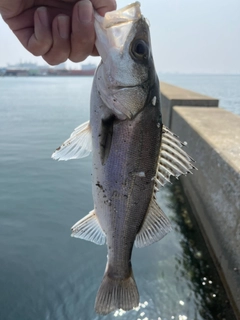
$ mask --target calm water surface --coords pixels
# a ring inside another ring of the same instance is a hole
[[[180,75],[182,74],[175,75],[167,74],[163,74],[159,75],[160,79],[165,82],[188,89],[206,95],[219,99],[219,106],[240,116],[240,75]]]
[[[50,157],[53,151],[67,138],[74,128],[89,118],[89,100],[92,78],[0,78],[0,253],[0,320],[96,320],[100,319],[147,320],[214,320],[219,319],[233,320],[234,318],[227,299],[203,240],[190,216],[189,211],[178,185],[164,188],[158,195],[158,202],[172,222],[174,231],[158,243],[144,249],[134,249],[132,263],[141,298],[141,303],[138,309],[125,313],[117,311],[105,317],[96,315],[93,309],[95,297],[102,278],[106,262],[106,246],[98,246],[92,243],[70,237],[70,227],[93,208],[90,179],[91,171],[91,157],[76,161],[62,162],[53,161]]]

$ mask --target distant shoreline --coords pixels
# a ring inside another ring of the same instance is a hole
[[[87,73],[85,72],[80,72],[83,70],[66,70],[69,71],[77,71],[77,74],[72,73],[72,74],[45,74],[31,74],[33,73],[25,74],[9,74],[1,73],[1,70],[0,73],[0,77],[9,77],[7,78],[16,77],[87,77],[85,76],[90,77],[94,76],[95,70],[91,70],[91,71]],[[165,73],[157,72],[158,76],[185,76],[240,76],[240,73],[191,73]]]
[[[49,77],[66,76],[70,77],[75,76],[93,76],[95,72],[96,68],[92,69],[73,70],[61,69],[6,69],[1,72],[0,71],[0,76],[7,77],[15,77],[13,76],[22,77]]]
[[[94,74],[85,75],[87,74],[83,75],[0,75],[0,77],[5,78],[5,77],[8,78],[25,78],[32,77],[30,78],[35,77],[33,78],[40,77],[42,78],[47,77],[53,77],[51,78],[58,77],[93,77]]]

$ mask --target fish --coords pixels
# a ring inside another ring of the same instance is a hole
[[[53,153],[52,158],[56,160],[65,160],[82,158],[92,153],[92,190],[94,206],[92,211],[72,226],[72,236],[102,245],[106,243],[108,252],[105,272],[95,300],[95,313],[105,315],[118,309],[131,310],[139,305],[139,294],[132,270],[131,257],[134,243],[137,248],[146,247],[161,239],[172,230],[171,223],[160,207],[156,200],[156,192],[170,181],[171,176],[178,177],[192,172],[194,160],[181,148],[185,145],[162,122],[160,91],[159,81],[155,69],[151,45],[149,22],[142,15],[139,2],[135,2],[121,9],[106,13],[103,18],[95,12],[96,47],[101,57],[101,61],[95,73],[92,87],[90,107],[90,120],[77,127],[68,139]]]

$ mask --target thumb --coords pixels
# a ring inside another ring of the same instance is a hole
[[[115,0],[91,0],[92,3],[95,10],[102,16],[104,16],[106,12],[116,10],[117,5]]]

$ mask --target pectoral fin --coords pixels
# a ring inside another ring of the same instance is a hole
[[[91,212],[75,224],[71,227],[72,232],[71,236],[74,237],[83,239],[89,241],[96,243],[94,244],[102,245],[105,243],[105,239],[106,237],[100,225],[96,215],[95,210],[92,210]]]
[[[135,241],[135,246],[139,248],[147,246],[152,244],[162,239],[166,234],[172,230],[170,222],[156,202],[156,201],[153,197],[150,203],[147,214],[146,215],[140,230],[137,235]]]
[[[66,161],[72,159],[77,159],[85,157],[89,155],[92,149],[92,138],[91,129],[89,121],[87,121],[81,125],[76,128],[75,129],[68,140],[67,140],[52,154],[52,158],[56,160],[62,160]]]

